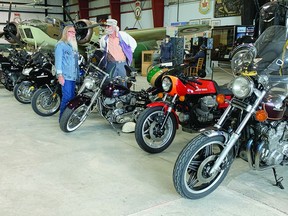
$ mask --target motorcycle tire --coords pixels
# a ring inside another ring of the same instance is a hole
[[[61,98],[59,94],[57,93],[52,93],[50,89],[46,88],[41,88],[34,92],[31,102],[32,108],[36,114],[37,113],[39,115],[44,117],[51,116],[58,112],[60,107]]]
[[[20,102],[20,103],[27,104],[31,103],[31,99],[33,94],[35,91],[36,90],[34,86],[32,86],[32,83],[28,81],[23,81],[23,82],[16,84],[13,90],[14,96],[16,99],[16,100]]]
[[[74,131],[81,126],[86,119],[88,115],[87,113],[87,115],[83,117],[82,122],[81,119],[84,113],[87,109],[87,105],[83,104],[74,109],[67,107],[66,108],[63,113],[60,119],[60,127],[63,132],[70,132]]]
[[[209,173],[210,168],[214,165],[214,163],[224,148],[224,140],[223,136],[208,137],[202,134],[199,134],[188,143],[183,149],[179,155],[175,163],[173,173],[173,178],[174,186],[177,192],[183,197],[191,199],[198,199],[202,198],[206,196],[212,192],[219,186],[226,176],[230,168],[231,164],[227,158],[224,160],[226,163],[220,166],[220,170],[211,175]]]
[[[163,151],[168,148],[174,139],[176,132],[176,128],[177,122],[175,116],[172,114],[170,114],[162,131],[159,130],[162,125],[162,121],[164,118],[164,112],[163,107],[157,106],[159,107],[154,107],[148,108],[143,111],[138,118],[136,122],[135,131],[135,136],[137,143],[141,149],[149,153],[159,153]]]

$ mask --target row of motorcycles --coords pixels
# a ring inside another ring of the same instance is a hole
[[[286,99],[288,91],[288,78],[287,63],[288,59],[286,37],[286,28],[282,26],[271,26],[263,33],[244,55],[236,55],[231,62],[235,77],[228,85],[220,86],[213,80],[197,77],[186,76],[184,72],[187,66],[183,65],[167,68],[156,65],[151,68],[147,74],[147,81],[152,85],[145,90],[135,91],[131,89],[136,80],[136,73],[131,67],[126,67],[126,77],[111,77],[110,72],[105,70],[104,52],[96,50],[84,68],[84,75],[76,95],[67,105],[59,122],[61,130],[65,132],[73,132],[81,126],[92,112],[97,111],[120,134],[116,126],[131,122],[136,122],[135,131],[135,138],[140,148],[149,153],[160,153],[169,147],[175,138],[176,130],[181,126],[184,131],[191,132],[201,132],[186,145],[180,153],[175,163],[173,173],[173,180],[176,191],[182,196],[191,199],[198,199],[208,195],[218,187],[227,175],[230,168],[235,158],[242,155],[252,169],[261,170],[272,167],[277,186],[283,189],[282,178],[277,177],[276,166],[288,165],[288,145]],[[41,110],[38,114],[45,116],[53,113],[48,107],[56,97],[57,88],[52,88],[51,81],[35,87],[30,81],[23,84],[17,83],[14,87],[14,93],[27,91],[27,95],[35,88],[39,89],[33,93],[32,100],[36,109]],[[16,87],[18,85],[28,86],[28,88]],[[46,109],[43,104],[46,99]],[[50,110],[44,115],[45,111]]]
[[[9,49],[9,56],[1,58],[1,83],[7,90],[12,91],[16,100],[23,104],[31,104],[34,111],[41,116],[49,116],[53,115],[59,111],[61,96],[61,87],[56,78],[56,73],[54,65],[54,54],[50,51],[44,50],[43,51],[41,45],[37,50],[32,53],[24,49],[19,50],[15,49]],[[81,75],[84,73],[85,59],[81,55],[78,62],[80,67]]]

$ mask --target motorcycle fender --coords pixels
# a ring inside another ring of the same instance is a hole
[[[30,79],[25,75],[21,74],[18,78],[16,82],[18,84],[25,80],[29,80],[30,82]]]
[[[205,128],[207,129],[203,129],[202,131],[199,131],[204,135],[208,137],[223,136],[225,140],[225,144],[226,142],[229,138],[229,134],[226,132],[221,130],[213,129]]]
[[[162,101],[156,101],[147,105],[148,108],[153,107],[158,107],[156,106],[163,107],[165,111],[167,111],[169,106],[168,105],[168,104]],[[177,122],[177,129],[179,128],[179,124],[180,124],[178,116],[175,111],[176,110],[172,109],[171,112],[175,117]]]
[[[86,104],[90,103],[91,98],[87,96],[81,94],[79,95],[78,95],[68,102],[67,107],[68,107],[73,110],[77,108],[82,105],[88,103]]]

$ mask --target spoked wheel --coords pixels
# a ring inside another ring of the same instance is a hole
[[[21,103],[25,104],[29,104],[31,101],[32,96],[35,90],[36,90],[34,86],[33,86],[31,82],[27,81],[23,81],[22,83],[16,84],[13,90],[14,95],[17,100]]]
[[[228,172],[231,165],[230,161],[226,158],[221,165],[219,170],[212,174],[209,172],[214,164],[216,160],[224,148],[224,143],[223,145],[224,138],[221,136],[208,137],[202,134],[200,134],[190,141],[186,146],[181,152],[178,157],[175,164],[173,174],[173,178],[174,186],[177,192],[182,196],[186,198],[193,199],[198,199],[208,195],[216,189],[224,179]]]
[[[71,132],[75,130],[79,127],[80,127],[82,123],[86,120],[87,117],[89,112],[84,116],[84,114],[88,108],[85,104],[82,104],[82,105],[73,110],[69,107],[66,107],[66,108],[63,113],[60,120],[60,127],[62,131],[67,132]]]
[[[51,116],[58,112],[59,111],[61,99],[59,94],[57,93],[51,92],[51,90],[47,88],[40,88],[42,89],[38,89],[33,95],[31,102],[32,108],[38,115],[46,117],[47,116]]]
[[[165,112],[162,107],[153,107],[145,109],[140,115],[136,123],[135,130],[135,137],[138,144],[144,151],[151,153],[159,153],[163,151],[168,148],[174,139],[176,131],[176,126],[177,124],[175,116],[172,114],[169,115],[165,125],[163,125],[163,121],[165,117]]]

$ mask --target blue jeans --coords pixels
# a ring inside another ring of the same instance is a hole
[[[60,120],[63,113],[69,101],[75,97],[75,81],[67,80],[66,79],[63,87],[62,85],[62,95],[60,107],[60,111],[59,120]]]
[[[117,76],[126,77],[126,71],[124,66],[128,64],[125,62],[120,62],[122,63],[116,62],[108,62],[107,64],[107,68],[106,68],[108,73],[110,74],[110,77],[115,77]]]
[[[107,73],[109,73],[111,78],[113,77],[120,76],[124,78],[126,77],[126,70],[124,66],[128,64],[125,62],[108,62],[106,67]],[[126,86],[126,82],[121,83]]]

